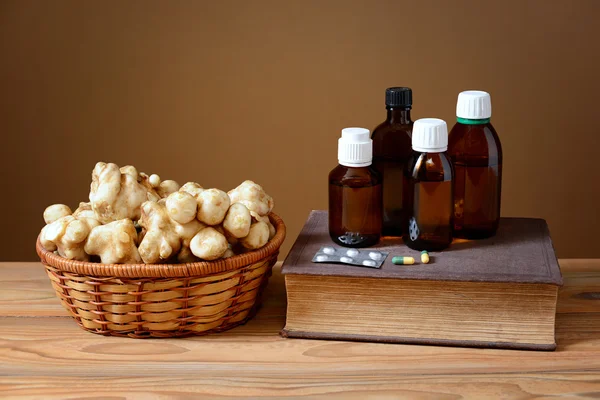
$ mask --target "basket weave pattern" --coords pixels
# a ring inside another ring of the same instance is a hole
[[[163,265],[126,264],[116,265],[67,260],[42,248],[39,239],[36,247],[55,291],[61,302],[83,329],[99,334],[137,338],[160,337],[179,337],[220,332],[244,323],[254,316],[260,304],[262,292],[271,274],[271,270],[277,259],[279,248],[285,237],[285,226],[280,218],[273,213],[269,216],[277,231],[275,237],[261,249],[222,260],[185,264]]]

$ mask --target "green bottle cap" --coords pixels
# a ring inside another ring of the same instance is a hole
[[[490,122],[490,118],[480,119],[469,119],[465,118],[457,117],[457,122],[462,124],[469,125],[473,125],[486,124]]]

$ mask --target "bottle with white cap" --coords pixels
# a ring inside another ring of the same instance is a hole
[[[454,165],[455,172],[454,191],[454,236],[472,239],[486,238],[495,235],[499,224],[500,214],[502,170],[502,150],[499,137],[490,121],[491,115],[491,99],[488,93],[481,91],[465,91],[458,95],[456,114],[457,122],[450,132],[448,149],[448,153]]]
[[[439,251],[448,247],[452,243],[453,185],[453,168],[450,159],[446,153],[448,142],[448,136],[447,125],[443,120],[435,118],[426,118],[415,121],[412,133],[412,141],[413,155],[405,171],[408,182],[403,195],[404,205],[409,217],[407,226],[403,235],[404,242],[408,247],[420,251]]]
[[[338,155],[339,165],[329,173],[329,230],[331,239],[337,244],[347,247],[368,247],[376,244],[380,241],[382,226],[382,182],[380,174],[372,167],[372,142],[369,129],[361,128],[344,128],[338,143]]]

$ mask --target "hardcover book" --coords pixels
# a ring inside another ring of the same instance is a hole
[[[313,263],[312,258],[321,246],[336,246],[328,235],[328,216],[326,211],[312,211],[283,265],[287,294],[287,322],[281,333],[283,337],[443,345],[540,350],[555,350],[555,318],[558,289],[563,282],[546,221],[541,219],[523,218],[502,218],[496,237],[479,240],[455,240],[450,247],[442,252],[430,253],[430,264],[420,263],[420,253],[407,247],[398,238],[385,238],[375,247],[390,253],[380,269],[341,264]],[[415,265],[394,265],[391,261],[394,255],[415,257]]]

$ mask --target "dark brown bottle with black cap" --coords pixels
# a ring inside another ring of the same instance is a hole
[[[373,165],[383,178],[383,216],[382,235],[387,236],[401,236],[407,224],[407,216],[403,206],[403,188],[406,184],[406,179],[403,173],[407,162],[412,153],[411,144],[411,136],[413,124],[410,113],[412,105],[412,90],[407,87],[391,87],[386,90],[386,96],[387,119],[374,129],[372,136],[373,142]]]

